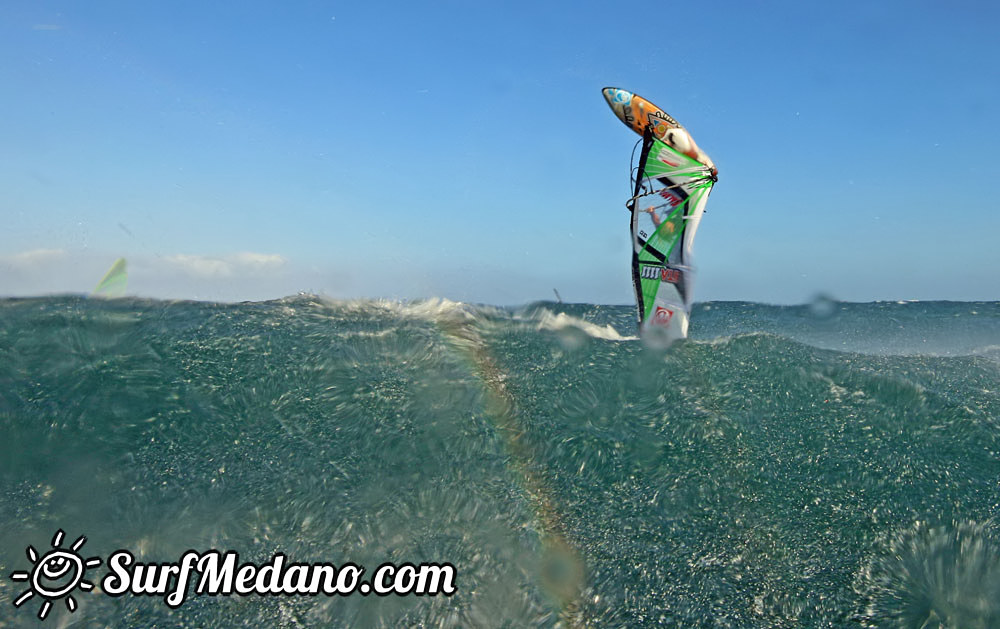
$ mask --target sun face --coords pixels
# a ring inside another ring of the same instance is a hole
[[[67,609],[72,613],[78,605],[72,595],[73,590],[78,588],[84,591],[93,590],[93,584],[83,578],[87,569],[101,565],[101,559],[95,558],[84,559],[76,552],[86,543],[86,537],[80,536],[68,550],[59,548],[65,532],[58,530],[52,540],[52,550],[39,557],[38,552],[31,546],[26,547],[26,555],[33,565],[31,572],[15,572],[10,575],[13,581],[29,581],[29,589],[22,593],[14,602],[14,606],[18,607],[36,595],[43,599],[38,615],[39,619],[43,619],[48,615],[53,601],[65,598]]]

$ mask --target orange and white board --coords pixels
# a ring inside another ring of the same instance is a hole
[[[607,87],[602,90],[606,101],[620,120],[639,135],[643,135],[647,126],[650,127],[653,135],[680,152],[711,168],[714,175],[717,169],[711,159],[698,147],[689,133],[677,120],[649,101],[639,95],[619,88]]]

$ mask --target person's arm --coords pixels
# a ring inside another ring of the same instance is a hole
[[[644,209],[650,216],[655,228],[659,228],[661,222],[660,218],[656,212],[655,208],[651,207]]]

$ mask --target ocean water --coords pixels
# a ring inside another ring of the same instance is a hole
[[[1000,627],[1000,303],[818,303],[793,308],[728,302],[696,305],[689,339],[663,349],[636,340],[632,307],[539,303],[514,310],[452,303],[336,302],[307,295],[264,303],[225,304],[63,297],[0,300],[0,626],[322,627],[636,627]],[[58,530],[66,531],[62,549],[85,534],[80,556],[104,558],[125,548],[143,563],[174,562],[187,550],[237,550],[242,561],[264,562],[280,551],[296,562],[351,562],[373,569],[384,562],[451,562],[457,571],[453,596],[192,596],[173,609],[159,596],[107,596],[100,590],[105,565],[86,572],[96,591],[75,591],[76,611],[56,599],[45,621],[36,618],[44,599],[36,595],[14,607],[29,585],[10,576],[33,568],[27,546],[44,555]]]

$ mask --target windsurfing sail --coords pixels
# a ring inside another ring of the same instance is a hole
[[[127,281],[127,275],[126,260],[123,258],[118,258],[114,263],[95,288],[92,294],[95,296],[110,297],[120,297],[125,294]]]
[[[696,145],[688,132],[671,117],[640,97],[616,88],[605,88],[604,95],[621,120],[643,135],[638,167],[634,172],[632,196],[625,204],[629,210],[633,252],[631,265],[640,332],[648,332],[654,328],[672,338],[686,338],[693,299],[693,274],[692,255],[695,236],[711,190],[717,179],[717,171],[711,159]]]

